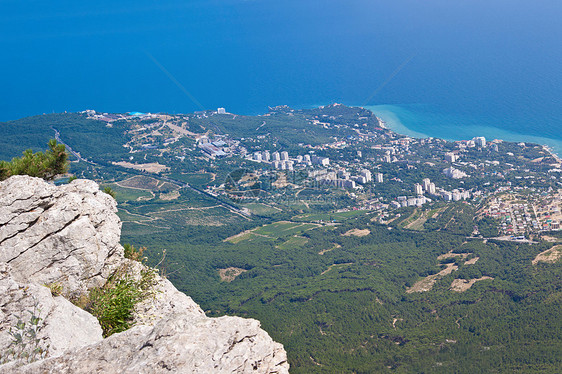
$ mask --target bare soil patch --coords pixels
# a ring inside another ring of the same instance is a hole
[[[279,178],[274,182],[272,184],[274,187],[281,188],[288,186],[288,184],[287,179],[285,174],[280,174]]]
[[[179,190],[178,192],[177,190],[166,194],[160,194],[160,199],[166,201],[174,200],[179,198],[180,196]]]
[[[423,230],[424,225],[427,220],[428,220],[427,213],[422,213],[421,216],[404,226],[404,228],[409,229],[420,231]]]
[[[114,165],[116,165],[141,171],[144,171],[152,173],[159,173],[163,171],[170,169],[166,166],[158,163],[135,164],[128,162],[122,161],[120,162],[113,162]]]
[[[396,328],[396,322],[401,321],[403,321],[403,318],[393,318],[393,320],[392,325],[395,330]]]
[[[461,279],[457,279],[453,280],[453,281],[450,288],[452,291],[459,292],[463,292],[471,288],[476,282],[489,279],[491,280],[495,278],[484,276],[483,277],[475,279],[467,280]]]
[[[471,265],[476,263],[479,259],[479,257],[475,257],[469,260],[464,263],[466,265]]]
[[[342,263],[338,264],[333,264],[328,267],[328,269],[322,272],[321,275],[323,275],[330,271],[331,270],[335,267],[340,267],[348,265],[352,265],[354,263]]]
[[[435,219],[443,212],[448,208],[444,207],[439,209],[434,213],[432,214],[431,218]]]
[[[182,134],[182,135],[195,136],[200,135],[187,130],[179,126],[166,122],[166,126],[167,126],[175,132]]]
[[[247,270],[240,268],[232,267],[231,267],[223,269],[219,269],[219,275],[221,279],[221,281],[230,282],[231,282],[237,277],[241,274],[247,271]]]
[[[320,255],[324,255],[326,253],[338,248],[342,248],[340,247],[342,246],[337,243],[335,243],[333,247],[329,249],[327,249],[323,250],[317,253]]]
[[[556,242],[562,241],[560,238],[553,237],[551,236],[544,235],[543,234],[542,239],[546,241],[555,243]]]
[[[557,245],[546,251],[539,253],[532,262],[533,265],[535,265],[539,262],[553,263],[560,259],[562,256],[562,245]]]
[[[472,253],[454,253],[451,251],[449,252],[441,255],[437,257],[437,260],[441,260],[449,258],[462,257],[460,258],[465,259]]]
[[[452,263],[446,263],[446,268],[442,270],[438,273],[428,276],[417,282],[410,288],[406,291],[407,293],[420,292],[425,292],[430,291],[436,282],[436,281],[458,269],[458,266]]]
[[[369,229],[352,229],[348,231],[345,233],[341,235],[343,236],[352,236],[363,237],[368,235],[371,233]]]
[[[227,238],[222,241],[225,242],[231,242],[236,244],[237,243],[240,241],[244,240],[247,236],[250,236],[253,229],[251,230],[247,230],[234,235]]]

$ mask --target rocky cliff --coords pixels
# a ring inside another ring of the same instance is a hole
[[[135,306],[133,327],[104,339],[99,322],[94,316],[70,302],[88,294],[92,288],[102,287],[117,270],[125,268],[136,278],[146,269],[139,263],[125,258],[123,249],[119,243],[121,224],[116,214],[116,202],[92,181],[76,180],[67,185],[57,187],[37,178],[16,176],[0,183],[0,373],[9,373],[263,373],[288,373],[286,354],[281,344],[274,342],[256,320],[233,317],[208,318],[192,299],[179,291],[167,280],[155,275],[151,288],[151,295]]]

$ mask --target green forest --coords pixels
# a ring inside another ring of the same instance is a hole
[[[162,261],[162,249],[166,249],[162,269],[177,287],[192,297],[211,316],[236,315],[258,319],[274,339],[285,345],[293,373],[371,373],[375,372],[424,373],[555,372],[562,366],[562,321],[560,311],[562,299],[561,262],[531,264],[536,255],[552,247],[553,242],[531,245],[495,241],[467,240],[467,233],[472,227],[471,211],[460,205],[442,212],[441,220],[427,221],[424,230],[410,230],[373,223],[368,212],[347,215],[325,214],[325,218],[339,217],[336,225],[314,225],[320,214],[299,214],[279,222],[272,219],[236,220],[220,227],[190,225],[188,230],[144,230],[129,222],[124,223],[123,240],[149,247],[148,254],[153,263]],[[408,292],[418,281],[439,273],[450,263],[458,269],[437,279],[430,291]],[[485,278],[463,292],[453,291],[451,286],[454,279],[467,280]],[[235,270],[237,276],[225,280],[220,274],[223,269]],[[439,221],[458,222],[441,231]],[[350,234],[360,229],[365,236]],[[449,253],[454,254],[446,259],[439,257]]]

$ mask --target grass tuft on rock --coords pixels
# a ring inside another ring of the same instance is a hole
[[[102,287],[91,289],[86,300],[81,301],[83,308],[97,318],[102,328],[104,337],[107,337],[126,330],[132,327],[134,311],[136,304],[153,295],[153,287],[155,283],[156,270],[149,268],[142,270],[138,278],[130,274],[128,267],[124,266],[113,273]]]

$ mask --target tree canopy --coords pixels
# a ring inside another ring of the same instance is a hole
[[[48,143],[48,149],[44,152],[38,152],[34,153],[31,149],[24,151],[22,156],[14,158],[9,162],[5,161],[0,161],[0,180],[4,180],[14,175],[27,175],[42,178],[46,180],[52,180],[57,175],[67,172],[69,165],[65,144],[58,144],[55,139],[51,139]]]

